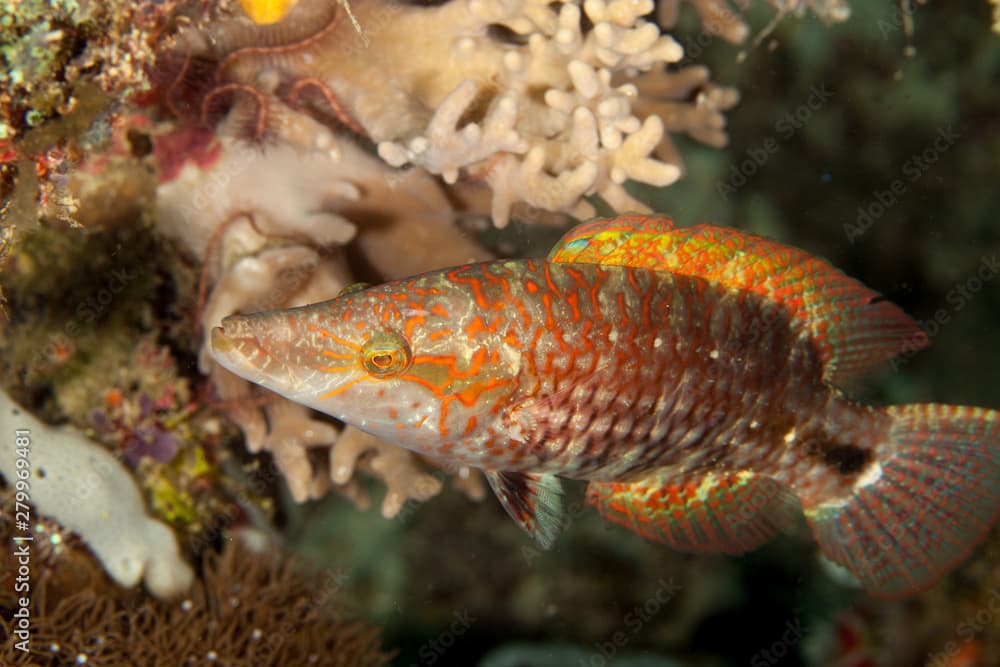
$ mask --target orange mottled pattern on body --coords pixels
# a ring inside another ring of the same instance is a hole
[[[559,477],[588,480],[587,498],[606,518],[685,552],[740,553],[759,546],[804,515],[825,554],[854,573],[866,588],[886,594],[908,593],[934,583],[981,541],[1000,511],[1000,415],[992,410],[936,405],[870,407],[848,400],[836,384],[904,351],[927,343],[926,338],[900,308],[806,252],[733,230],[704,226],[680,230],[665,219],[627,216],[583,224],[569,233],[547,259],[506,260],[460,266],[347,293],[336,299],[291,310],[230,317],[213,334],[214,354],[227,369],[394,444],[456,464],[481,468],[508,513],[544,547],[555,541],[560,524]]]
[[[796,248],[736,230],[707,225],[679,228],[670,219],[641,216],[622,216],[611,221],[596,221],[575,227],[550,254],[549,261],[639,267],[694,276],[735,289],[748,291],[778,302],[790,312],[819,349],[827,367],[826,378],[837,384],[867,371],[902,352],[914,351],[929,345],[929,338],[911,318],[876,292],[843,274],[825,261]]]

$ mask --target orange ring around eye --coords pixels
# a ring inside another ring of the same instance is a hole
[[[387,332],[373,337],[367,341],[362,351],[362,365],[369,374],[379,377],[388,377],[400,373],[408,367],[411,360],[409,345],[403,337],[395,333]]]

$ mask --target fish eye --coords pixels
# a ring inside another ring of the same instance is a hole
[[[411,360],[411,355],[409,346],[404,338],[394,333],[384,333],[372,337],[366,342],[362,351],[362,362],[366,372],[379,377],[388,377],[399,373],[407,369]]]

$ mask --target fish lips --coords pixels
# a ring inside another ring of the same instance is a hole
[[[273,359],[259,338],[248,330],[245,322],[236,317],[230,317],[223,320],[222,325],[214,327],[210,334],[210,348],[213,359],[223,367],[239,376],[258,384],[264,384],[269,374],[266,371],[267,361]]]

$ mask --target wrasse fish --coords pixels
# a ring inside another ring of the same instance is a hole
[[[1000,412],[979,408],[928,404],[873,407],[850,401],[840,389],[846,382],[898,354],[926,346],[929,338],[902,310],[828,264],[799,250],[733,230],[706,225],[677,229],[665,218],[626,216],[586,223],[570,231],[545,259],[502,260],[457,267],[344,293],[331,301],[285,310],[228,317],[211,335],[216,360],[251,381],[405,448],[442,460],[483,469],[506,511],[544,547],[555,541],[561,517],[560,477],[588,480],[587,498],[606,518],[681,551],[737,554],[756,548],[804,515],[824,554],[853,573],[868,590],[885,595],[903,595],[932,585],[984,538],[1000,511]]]

